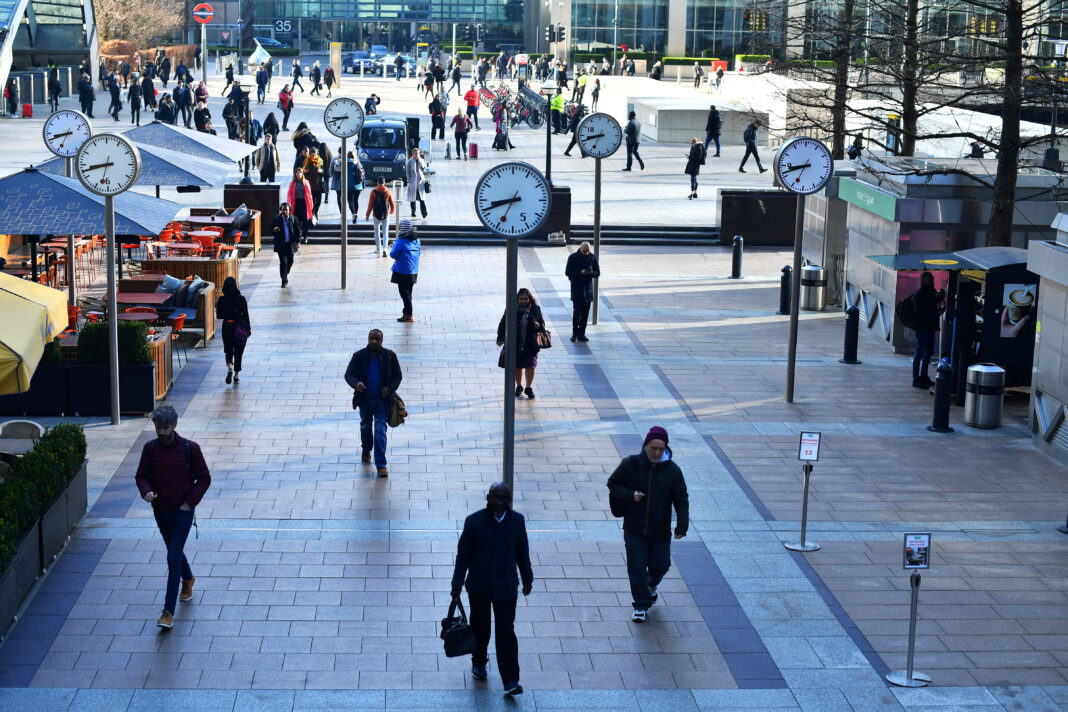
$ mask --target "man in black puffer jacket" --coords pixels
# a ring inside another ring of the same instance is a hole
[[[658,426],[650,429],[644,441],[642,454],[625,457],[607,481],[613,503],[613,513],[623,517],[623,527],[628,569],[634,609],[632,621],[645,622],[648,608],[658,599],[657,587],[670,567],[671,507],[675,508],[677,521],[674,533],[676,539],[682,539],[687,533],[689,521],[687,489],[681,469],[670,459],[667,430]]]

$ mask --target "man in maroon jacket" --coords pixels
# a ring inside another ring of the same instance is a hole
[[[195,580],[184,553],[184,546],[194,519],[194,508],[200,502],[211,483],[211,477],[199,445],[178,435],[175,431],[178,418],[175,409],[169,405],[162,405],[151,414],[158,438],[145,444],[136,475],[136,483],[143,499],[152,504],[156,521],[167,547],[168,576],[164,608],[158,622],[159,628],[172,629],[173,616],[178,598],[179,576],[182,582],[180,601],[187,602],[191,600]]]

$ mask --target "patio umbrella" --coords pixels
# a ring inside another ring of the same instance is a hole
[[[77,179],[43,172],[31,167],[0,179],[0,235],[36,235],[103,234],[105,230],[104,219],[104,198],[88,191]],[[114,197],[116,235],[158,235],[185,205],[128,191]]]
[[[227,163],[232,163],[244,158],[256,150],[257,146],[160,122],[154,122],[133,129],[124,133],[125,137],[137,142],[167,149],[189,156]]]
[[[156,195],[158,199],[160,186],[198,186],[207,187],[221,184],[232,169],[232,164],[197,157],[138,141],[133,141],[139,150],[142,160],[142,169],[136,185],[156,186]],[[65,159],[58,157],[36,166],[40,171],[53,174],[65,175]]]
[[[20,317],[0,319],[0,396],[24,392],[29,389],[30,381],[43,353],[44,346],[68,324],[66,296],[63,292],[33,282],[0,273],[0,313]]]

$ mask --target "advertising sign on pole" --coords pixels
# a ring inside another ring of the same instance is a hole
[[[802,432],[800,435],[799,454],[798,459],[802,461],[809,461],[813,462],[818,461],[821,432]]]

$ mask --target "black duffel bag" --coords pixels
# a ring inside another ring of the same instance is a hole
[[[456,657],[473,654],[476,649],[475,631],[469,626],[465,611],[460,601],[453,601],[449,607],[448,616],[441,621],[441,638],[444,642],[444,650],[447,657]],[[459,616],[454,615],[459,608]]]

